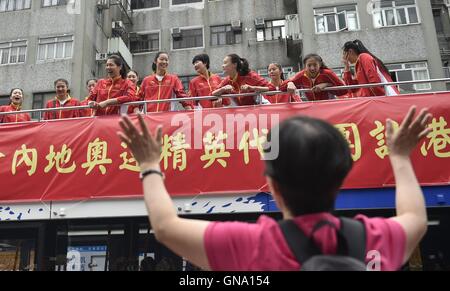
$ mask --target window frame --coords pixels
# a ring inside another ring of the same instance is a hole
[[[351,5],[343,5],[328,7],[322,7],[314,8],[313,12],[314,14],[314,18],[315,34],[324,34],[337,33],[345,31],[361,31],[360,17],[358,11],[358,5],[356,4],[351,6],[354,6],[355,10],[349,10],[337,11],[341,7],[349,6]],[[349,12],[354,12],[356,16],[356,20],[357,28],[355,29],[349,29],[349,20],[348,18]],[[335,21],[336,29],[335,31],[329,31],[328,24],[328,20],[327,16],[334,16]],[[325,31],[319,33],[318,26],[318,21],[317,21],[319,17],[322,17],[324,21],[324,25]],[[340,19],[339,17],[342,13],[345,17],[345,28],[340,29]],[[328,9],[332,9],[334,10],[326,13],[320,13],[316,11],[322,9]]]
[[[173,28],[170,29],[171,45],[171,51],[180,51],[187,50],[200,49],[204,49],[205,47],[205,27],[203,26],[188,26],[186,27],[175,27],[180,29],[180,31],[189,30],[202,29],[202,45],[203,46],[199,47],[179,48],[177,49],[174,48],[174,40],[172,36]]]
[[[151,54],[156,52],[161,51],[161,30],[152,30],[148,31],[141,31],[133,32],[139,35],[143,35],[158,34],[158,48],[155,50],[145,52],[133,53],[131,49],[131,40],[129,44],[131,54],[134,56],[145,55]]]
[[[421,16],[419,8],[417,4],[417,0],[414,0],[414,4],[395,6],[395,0],[389,1],[393,5],[390,7],[381,7],[381,1],[378,1],[372,5],[380,5],[380,9],[376,8],[372,13],[372,21],[375,28],[382,28],[397,27],[413,25],[417,25],[422,23]],[[401,10],[405,11],[406,24],[398,24],[398,10]],[[388,25],[387,20],[386,11],[393,11],[393,15],[395,24],[393,25]],[[417,17],[417,22],[411,23],[409,8],[415,8],[416,13]],[[376,20],[380,19],[382,23],[380,25]],[[381,18],[378,17],[381,16]]]

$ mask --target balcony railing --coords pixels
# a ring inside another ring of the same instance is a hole
[[[214,100],[218,98],[224,98],[235,99],[240,97],[255,96],[255,106],[259,106],[263,105],[263,96],[268,96],[280,94],[286,94],[286,92],[276,91],[270,91],[272,92],[251,93],[231,94],[219,96],[190,97],[158,100],[140,101],[127,103],[120,105],[114,105],[121,107],[121,112],[126,113],[129,106],[136,106],[149,104],[153,104],[188,101],[197,101]],[[385,83],[367,84],[347,86],[331,87],[326,88],[322,91],[350,90],[365,88],[382,87],[395,86],[409,84],[438,83],[450,83],[450,78],[446,78],[442,79],[437,79],[414,81],[408,81]],[[90,106],[78,106],[76,107],[69,107],[45,109],[24,110],[12,112],[0,112],[0,116],[5,115],[11,115],[27,113],[33,114],[38,114],[38,119],[31,122],[42,121],[42,113],[51,112],[90,109]],[[304,93],[311,92],[313,89],[296,89],[296,94],[300,96]],[[427,93],[407,94],[410,95],[417,95],[430,94],[429,92]],[[144,114],[147,114],[147,106],[144,106]],[[304,102],[310,102],[304,98],[302,98]],[[91,117],[83,117],[86,118],[93,118]],[[395,98],[394,96],[389,98]]]

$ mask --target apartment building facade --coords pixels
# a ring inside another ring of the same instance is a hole
[[[211,58],[211,71],[220,74],[223,58],[229,53],[236,53],[248,59],[252,68],[264,75],[268,64],[272,62],[281,63],[289,75],[300,69],[302,56],[313,52],[321,55],[329,67],[338,72],[342,69],[341,48],[347,40],[361,39],[370,50],[387,64],[395,80],[401,81],[444,78],[450,55],[448,39],[450,28],[447,0],[436,1],[400,0],[393,1],[347,0],[109,0],[88,1],[70,0],[0,0],[0,27],[7,27],[0,33],[0,103],[7,103],[10,88],[23,87],[26,97],[25,108],[42,108],[47,100],[53,97],[53,81],[63,77],[70,82],[71,94],[81,99],[86,96],[85,81],[90,78],[100,78],[104,76],[104,62],[108,53],[120,53],[129,66],[136,70],[142,77],[151,73],[151,64],[157,51],[167,51],[170,55],[170,71],[179,75],[186,86],[195,73],[190,63],[195,54],[207,52]],[[443,84],[402,85],[402,91],[415,92],[446,89]]]

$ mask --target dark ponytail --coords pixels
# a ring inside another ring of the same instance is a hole
[[[350,41],[345,43],[343,49],[344,52],[348,52],[350,49],[354,50],[357,55],[359,55],[362,53],[366,53],[370,55],[375,59],[377,63],[381,68],[383,70],[387,73],[389,74],[389,71],[383,62],[377,57],[368,50],[360,40],[353,40],[355,41]]]
[[[238,64],[236,68],[239,74],[239,75],[244,76],[248,75],[250,72],[249,63],[247,60],[247,59],[239,57],[237,54],[229,54],[231,55],[226,56],[230,58],[232,63],[234,64]]]
[[[108,60],[112,60],[117,66],[121,67],[120,74],[123,80],[127,78],[127,69],[125,65],[125,63],[121,57],[117,55],[112,55],[108,57]]]
[[[152,69],[155,74],[157,70],[157,64],[156,64],[159,57],[163,54],[170,55],[167,52],[161,51],[159,52],[158,52],[154,59],[154,60],[152,64]]]

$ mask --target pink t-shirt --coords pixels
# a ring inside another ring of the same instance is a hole
[[[211,269],[215,271],[296,271],[300,270],[300,265],[288,247],[278,223],[270,217],[262,216],[255,224],[236,222],[224,222],[210,223],[206,231],[204,242],[207,255]],[[406,234],[401,225],[392,219],[378,218],[369,218],[360,214],[355,219],[364,222],[366,231],[366,252],[376,250],[381,256],[381,270],[388,271],[394,271],[401,268],[406,246]],[[336,231],[331,227],[324,226],[314,234],[314,240],[324,254],[336,254],[337,242]],[[321,220],[328,220],[340,228],[340,220],[329,213],[321,213],[319,214],[305,215],[294,219],[298,226],[309,236],[314,226]],[[370,256],[366,263],[374,258]]]

